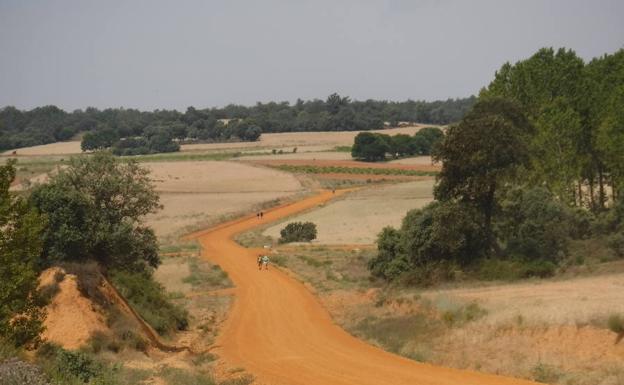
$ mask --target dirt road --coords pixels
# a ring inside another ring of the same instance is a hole
[[[268,385],[338,385],[347,384],[370,385],[390,384],[431,385],[470,384],[475,385],[529,385],[529,381],[437,367],[412,361],[371,346],[350,335],[333,323],[329,315],[316,298],[304,285],[275,268],[265,271],[257,271],[256,257],[260,250],[250,250],[236,244],[232,239],[234,235],[260,225],[324,203],[334,196],[331,192],[323,192],[318,195],[266,212],[262,220],[253,217],[231,222],[192,236],[199,239],[203,248],[202,255],[223,268],[229,275],[236,287],[235,291],[236,299],[217,341],[217,354],[233,367],[242,367],[255,376],[258,383]]]

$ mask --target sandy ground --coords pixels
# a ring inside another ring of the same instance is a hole
[[[82,152],[80,144],[80,141],[70,141],[66,142],[59,142],[41,145],[10,150],[3,152],[2,155],[12,155],[15,150],[18,156],[60,155],[65,155],[78,154]]]
[[[288,197],[302,191],[302,186],[295,177],[287,173],[236,162],[203,161],[205,162],[161,162],[143,164],[151,170],[156,189],[159,193],[163,210],[146,218],[146,222],[153,227],[158,237],[165,238],[170,237],[195,226],[212,224],[219,219],[236,214],[250,211],[260,204]]]
[[[92,302],[80,294],[75,275],[65,273],[62,281],[58,285],[60,289],[46,308],[47,315],[44,323],[45,327],[42,337],[45,340],[59,344],[67,349],[76,349],[85,344],[96,331],[104,332],[108,330],[104,318],[100,312],[95,310]],[[46,270],[41,274],[40,285],[45,286],[53,283],[55,274],[63,270],[54,266]]]
[[[337,326],[315,296],[303,284],[277,269],[272,268],[267,271],[258,271],[255,261],[258,250],[246,249],[231,240],[235,235],[253,228],[314,207],[336,197],[330,192],[326,192],[293,204],[268,211],[261,221],[252,216],[246,220],[233,222],[195,234],[203,246],[202,256],[220,265],[229,275],[235,286],[236,300],[217,340],[218,349],[214,351],[231,367],[243,367],[256,377],[256,383],[277,385],[281,384],[298,385],[306,384],[325,385],[359,384],[366,385],[394,384],[463,385],[528,384],[532,382],[422,364],[385,352],[355,338]]]
[[[311,221],[317,225],[318,234],[316,243],[323,244],[369,244],[375,242],[377,234],[386,226],[400,226],[401,222],[407,211],[416,208],[422,207],[432,200],[433,179],[421,181],[404,183],[375,188],[365,189],[351,193],[343,199],[330,203],[319,209],[291,218],[287,222],[296,221]],[[279,233],[286,222],[274,225],[267,229],[263,234],[279,239]]]
[[[229,150],[232,149],[247,149],[271,147],[279,148],[288,147],[316,146],[315,148],[310,147],[310,150],[323,150],[330,149],[336,146],[352,145],[354,137],[358,134],[358,131],[342,131],[338,132],[312,132],[290,133],[271,133],[263,134],[258,142],[243,142],[196,144],[182,145],[181,151]],[[11,155],[14,150],[19,155],[29,156],[44,155],[68,155],[81,153],[80,141],[68,141],[4,151],[1,155]],[[391,135],[400,134],[398,133],[412,135],[426,125],[417,125],[413,126],[374,131]]]

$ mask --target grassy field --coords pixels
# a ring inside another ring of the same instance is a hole
[[[314,243],[323,244],[373,244],[378,233],[386,226],[398,226],[408,210],[424,206],[432,200],[433,179],[421,181],[379,186],[356,191],[319,209],[300,215],[269,227],[263,234],[275,239],[279,238],[279,233],[286,223],[292,221],[311,221],[317,225],[318,233],[318,239]]]

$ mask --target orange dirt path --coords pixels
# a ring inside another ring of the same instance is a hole
[[[257,383],[268,385],[338,385],[347,384],[370,385],[390,384],[431,385],[470,384],[475,385],[526,385],[535,383],[523,380],[445,368],[419,363],[384,351],[355,338],[333,323],[330,316],[317,299],[304,285],[272,266],[269,271],[258,271],[256,263],[257,251],[247,249],[235,243],[232,239],[235,235],[252,228],[319,205],[342,193],[338,190],[335,195],[328,191],[324,191],[319,194],[306,199],[265,212],[264,218],[260,220],[253,216],[226,223],[209,230],[193,234],[189,238],[198,238],[203,248],[202,256],[219,265],[227,272],[235,285],[236,300],[216,342],[219,347],[216,351],[231,367],[242,367],[255,376]]]

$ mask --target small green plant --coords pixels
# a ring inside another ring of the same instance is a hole
[[[554,367],[540,362],[532,370],[533,380],[543,383],[554,383],[558,381],[562,374]]]
[[[607,325],[610,330],[615,333],[619,334],[623,334],[624,332],[624,317],[623,317],[619,314],[614,314],[610,315],[607,321]]]
[[[608,247],[612,250],[617,257],[620,258],[624,257],[624,234],[622,233],[617,233],[612,235],[608,238],[608,239],[607,243]]]
[[[172,385],[215,385],[215,382],[212,377],[201,373],[197,373],[190,371],[176,368],[166,367],[160,371],[159,375],[164,378],[167,384]]]
[[[145,273],[137,273],[122,271],[112,271],[111,276],[114,285],[131,304],[146,322],[148,322],[160,335],[166,335],[175,330],[185,330],[188,326],[188,315],[187,311],[179,306],[172,303],[167,299],[167,294],[162,286]]]
[[[309,242],[317,238],[317,232],[316,225],[311,222],[290,222],[285,228],[280,231],[281,238],[279,240],[280,243],[298,242]]]

